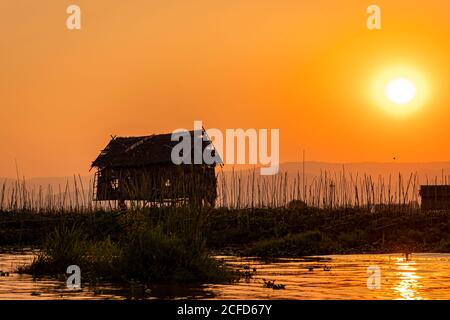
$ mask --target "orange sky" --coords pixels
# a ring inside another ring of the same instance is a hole
[[[0,151],[0,176],[15,176],[15,158],[24,176],[63,176],[75,173],[86,174],[92,161],[108,141],[110,135],[139,135],[168,132],[180,127],[191,128],[194,120],[202,120],[207,128],[280,128],[280,161],[297,161],[303,148],[310,159],[334,162],[391,161],[394,155],[400,161],[431,161],[450,160],[450,94],[448,89],[450,64],[450,2],[443,0],[414,1],[238,0],[144,0],[124,1],[88,0],[66,1],[2,0],[0,4]],[[398,65],[405,66],[421,72],[431,89],[430,99],[419,110],[402,117],[394,116],[376,104],[368,93],[372,81],[385,68]],[[68,31],[65,25],[67,5],[77,3],[82,9],[82,30]],[[366,8],[374,2],[382,8],[382,31],[369,31],[366,27]]]

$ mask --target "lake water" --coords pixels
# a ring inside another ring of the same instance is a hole
[[[0,270],[11,274],[0,278],[0,299],[169,299],[189,298],[194,299],[450,299],[450,254],[412,254],[407,261],[402,254],[352,255],[337,255],[314,257],[306,259],[279,259],[267,262],[256,259],[225,256],[216,257],[224,260],[231,266],[242,269],[242,265],[248,266],[251,277],[230,285],[204,285],[200,287],[176,286],[156,286],[146,290],[140,287],[125,288],[110,284],[92,287],[82,285],[82,291],[73,291],[66,288],[64,279],[59,280],[47,277],[35,279],[29,275],[20,275],[14,272],[18,266],[31,263],[34,256],[33,251],[0,253]],[[285,289],[276,290],[264,287],[264,279],[285,285]],[[380,273],[378,290],[376,275],[372,275],[368,284],[368,277],[372,274],[367,272],[368,266],[379,267]]]

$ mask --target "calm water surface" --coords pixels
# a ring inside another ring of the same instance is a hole
[[[337,255],[314,257],[306,259],[282,259],[266,262],[257,259],[228,256],[216,257],[224,260],[231,266],[242,269],[244,265],[249,266],[251,277],[230,285],[205,285],[200,287],[176,286],[156,286],[147,291],[140,287],[123,288],[112,284],[104,284],[94,287],[84,286],[81,291],[73,291],[66,288],[65,281],[47,277],[35,278],[29,275],[19,275],[15,271],[18,266],[31,263],[34,256],[33,251],[0,253],[0,270],[11,274],[7,277],[0,277],[0,299],[155,299],[178,299],[182,298],[201,299],[450,299],[450,254],[412,254],[407,262],[402,254],[356,255]],[[368,273],[366,269],[370,266],[378,266],[381,271],[381,288],[373,290],[367,288]],[[263,287],[264,279],[285,285],[285,289],[279,290]]]

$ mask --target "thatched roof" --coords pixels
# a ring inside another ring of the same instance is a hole
[[[172,133],[164,134],[145,136],[133,137],[113,137],[105,148],[93,162],[91,167],[105,168],[106,167],[129,167],[142,166],[156,164],[172,164],[171,156],[172,148],[180,142],[171,140]],[[202,135],[204,131],[190,131],[192,148],[191,155],[193,155],[193,139],[195,135]],[[203,149],[211,143],[211,141],[203,141]]]

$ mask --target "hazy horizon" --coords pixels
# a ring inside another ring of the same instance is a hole
[[[306,160],[304,163],[306,172],[316,171],[321,169],[326,170],[334,169],[333,172],[338,171],[342,171],[343,166],[345,170],[355,170],[357,166],[361,170],[366,170],[366,172],[361,171],[361,173],[369,173],[369,171],[375,171],[381,167],[385,167],[386,173],[395,173],[388,170],[397,167],[403,167],[402,171],[414,172],[426,169],[434,171],[439,171],[440,176],[443,170],[448,170],[448,174],[450,174],[450,161],[414,162],[400,162],[396,161],[386,162],[367,161],[357,162],[349,162],[345,163],[337,162],[331,162],[316,160]],[[19,167],[19,179],[31,180],[48,179],[69,179],[73,180],[74,175],[78,179],[80,175],[82,178],[91,177],[95,174],[95,169],[88,171],[58,176],[28,176],[22,172],[21,172]],[[290,162],[280,162],[280,171],[278,174],[288,171],[303,171],[303,162],[288,161]],[[228,172],[233,170],[238,171],[244,171],[253,170],[253,168],[259,168],[261,165],[223,165],[223,171]],[[17,180],[17,173],[13,176],[0,176],[0,179]],[[215,170],[220,170],[219,168]]]

